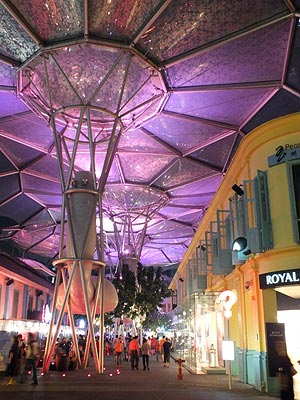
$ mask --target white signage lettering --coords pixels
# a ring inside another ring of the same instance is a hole
[[[267,285],[274,285],[300,282],[300,279],[298,278],[297,277],[296,272],[287,273],[285,272],[283,273],[276,273],[268,275],[266,275],[266,281]]]

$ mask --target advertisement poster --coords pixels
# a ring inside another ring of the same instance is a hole
[[[286,349],[285,332],[285,327],[284,323],[266,323],[266,328],[267,350],[268,355],[269,375],[272,377],[276,376],[278,372],[278,368],[280,367],[279,363],[279,359],[277,349],[282,348]]]

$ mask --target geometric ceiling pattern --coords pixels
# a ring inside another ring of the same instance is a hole
[[[274,118],[300,111],[300,0],[190,0],[143,0],[112,1],[101,0],[58,0],[50,1],[0,0],[0,243],[12,244],[26,255],[33,254],[52,259],[58,256],[61,221],[62,191],[50,113],[55,112],[59,116],[58,133],[66,136],[65,144],[67,149],[72,135],[69,111],[70,105],[80,120],[79,104],[91,107],[92,120],[99,138],[95,152],[96,171],[101,171],[107,149],[107,131],[114,123],[112,116],[117,115],[121,128],[118,142],[113,151],[106,183],[107,214],[104,223],[107,241],[105,255],[107,262],[114,263],[116,255],[111,241],[112,233],[109,221],[115,207],[134,213],[141,212],[139,191],[152,194],[150,200],[143,198],[143,202],[157,200],[156,206],[151,206],[141,253],[141,262],[145,265],[166,265],[180,262],[203,216],[220,184],[243,137],[260,125]],[[85,151],[79,151],[75,161],[77,170],[86,168]],[[69,95],[66,87],[75,89]],[[66,157],[64,163],[67,169],[69,161]],[[116,106],[116,99],[122,99]]]

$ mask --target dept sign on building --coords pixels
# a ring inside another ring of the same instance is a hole
[[[300,269],[292,269],[294,270],[289,270],[277,271],[259,275],[260,289],[264,289],[283,286],[300,285]]]

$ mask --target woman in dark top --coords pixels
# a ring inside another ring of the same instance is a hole
[[[169,367],[170,361],[170,353],[172,345],[171,344],[170,340],[167,337],[164,343],[163,342],[163,346],[164,367]]]
[[[16,377],[18,373],[19,359],[19,348],[18,337],[14,335],[12,345],[9,351],[7,373],[10,378],[7,384],[8,385],[12,385],[14,382],[14,377]]]
[[[293,366],[287,354],[285,355],[280,355],[279,357],[279,361],[280,369],[279,367],[280,387],[280,395],[281,400],[294,400],[293,378],[292,369]]]

